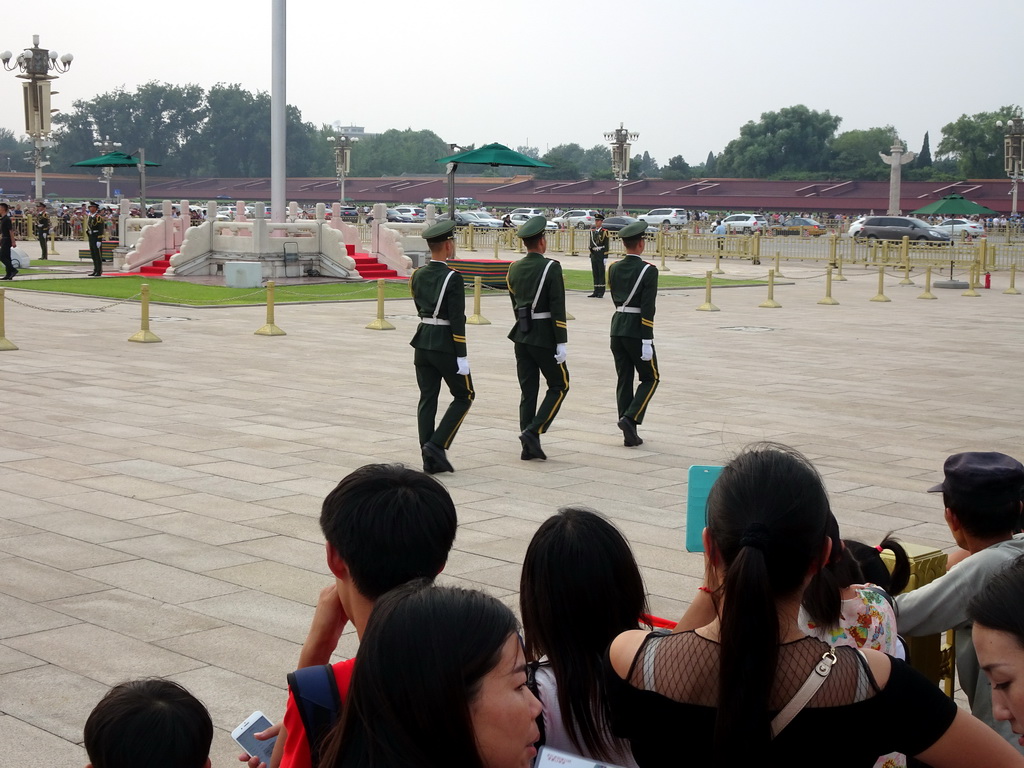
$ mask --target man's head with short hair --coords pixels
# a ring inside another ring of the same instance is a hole
[[[6,203],[0,202],[0,215],[7,214],[9,210],[9,205]]]
[[[1009,535],[1019,528],[1021,512],[1021,492],[1024,487],[1024,464],[1005,454],[994,452],[966,452],[949,456],[944,464],[944,482],[931,488],[928,492],[942,492],[944,507],[954,515],[967,534],[978,538],[990,538]]]
[[[345,565],[356,589],[367,599],[375,600],[388,591],[415,578],[434,578],[443,568],[456,536],[457,518],[454,503],[444,486],[429,475],[396,464],[371,464],[359,468],[343,479],[324,500],[320,520],[321,528],[328,543]]]
[[[213,735],[213,724],[207,709],[198,699],[177,683],[155,678],[124,682],[113,687],[93,709],[84,726],[84,743],[92,768],[133,768],[138,765],[153,768],[209,768],[209,756]]]

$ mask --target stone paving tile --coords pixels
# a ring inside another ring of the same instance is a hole
[[[7,673],[44,665],[46,663],[39,659],[21,652],[0,643],[0,681],[3,675]]]
[[[211,666],[206,666],[199,669],[168,675],[170,679],[184,686],[205,704],[211,715],[215,726],[230,735],[231,731],[253,711],[260,710],[276,721],[283,711],[286,695],[280,685],[272,685],[255,680],[248,676]],[[240,751],[235,743],[234,749],[229,758],[235,762]],[[219,765],[234,765],[230,761]]]
[[[210,494],[189,492],[185,489],[177,488],[181,495],[161,499],[160,504],[168,508],[197,514],[203,517],[234,523],[254,520],[259,518],[278,515],[280,511],[268,509],[261,503],[245,502]]]
[[[88,715],[110,686],[51,664],[3,674],[0,678],[0,711],[13,717],[1,719],[6,722],[16,718],[61,739],[70,746],[81,742],[83,726]],[[32,759],[24,763],[9,763],[13,765],[39,765],[38,755],[32,754]],[[19,743],[14,750],[25,750],[32,746]],[[5,747],[5,763],[9,754],[10,745]],[[5,730],[5,742],[11,737]]]
[[[14,638],[37,632],[78,623],[75,619],[41,606],[37,604],[6,595],[0,595],[0,613],[3,617],[3,621],[0,625],[0,639]]]
[[[260,514],[261,518],[271,515],[277,515],[281,512],[285,512],[318,518],[324,497],[307,494],[296,494],[288,496],[283,496],[255,501],[251,505],[258,509],[265,508]]]
[[[128,562],[85,569],[77,573],[139,595],[174,604],[179,604],[208,597],[240,591],[239,587],[214,579],[150,561],[136,560]]]
[[[186,603],[182,607],[216,618],[227,624],[249,628],[259,633],[302,644],[306,637],[311,616],[309,605],[251,589],[222,596]]]
[[[333,577],[330,573],[326,563],[326,553],[321,563],[311,563],[309,570],[267,560],[211,571],[207,575],[267,594],[273,595],[310,606],[315,606],[321,589],[333,582]]]
[[[221,545],[261,538],[269,534],[253,526],[239,524],[188,512],[172,512],[161,515],[137,520],[137,525],[213,545]]]
[[[52,498],[53,501],[65,507],[124,521],[132,521],[147,517],[167,514],[167,508],[157,504],[134,498],[100,491],[87,491]]]
[[[148,501],[186,494],[186,490],[172,485],[119,475],[107,475],[98,477],[79,480],[77,484],[102,492],[139,500]]]
[[[305,492],[304,488],[285,487],[291,482],[321,487],[325,485],[317,481],[290,481],[277,485],[266,485],[221,477],[209,476],[199,477],[174,481],[176,485],[194,491],[220,496],[239,501],[245,501],[249,502],[281,497]]]
[[[164,534],[155,534],[147,537],[140,537],[107,543],[109,547],[136,557],[183,569],[195,573],[203,573],[208,571],[258,561],[256,558],[193,539]]]
[[[0,551],[15,555],[57,568],[72,570],[130,560],[132,556],[108,547],[99,546],[70,537],[52,533],[36,533],[26,535],[0,539]],[[39,529],[28,529],[29,532]]]
[[[18,519],[36,528],[62,534],[88,542],[101,543],[128,538],[134,536],[147,536],[152,534],[152,530],[130,523],[114,520],[93,514],[50,505],[59,510]]]
[[[160,641],[159,646],[216,667],[228,670],[285,689],[284,679],[287,673],[295,668],[301,648],[300,644],[253,632],[247,628],[235,626],[228,626]]]
[[[309,569],[320,567],[321,563],[325,561],[324,544],[304,541],[283,536],[269,536],[265,538],[237,543],[230,545],[231,549],[265,559],[300,568]]]
[[[6,639],[5,643],[14,649],[23,651],[66,670],[111,685],[124,680],[142,677],[164,676],[203,666],[203,662],[177,654],[103,628],[87,624],[75,625]]]
[[[180,607],[118,589],[109,589],[101,592],[49,601],[40,605],[47,608],[124,635],[148,642],[216,628],[223,626],[223,622]]]
[[[319,524],[319,518],[307,515],[297,514],[283,514],[252,521],[248,521],[250,526],[265,531],[292,537],[318,544],[323,544],[324,537]]]
[[[90,593],[104,589],[105,585],[100,582],[22,558],[13,556],[0,560],[0,582],[3,586],[3,593],[10,596],[33,603],[63,597]]]

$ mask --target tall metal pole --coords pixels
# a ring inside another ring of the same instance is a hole
[[[286,86],[286,0],[273,0],[272,13],[272,77],[271,100],[271,223],[283,223],[285,219],[286,175],[286,109],[287,105]]]
[[[1018,183],[1021,178],[1021,165],[1024,158],[1024,119],[1020,108],[1018,107],[1005,125],[1004,150],[1004,169],[1011,182],[1011,202],[1012,208],[1011,215],[1017,216],[1018,211]],[[1004,127],[1003,121],[997,121],[996,126],[1000,128]]]

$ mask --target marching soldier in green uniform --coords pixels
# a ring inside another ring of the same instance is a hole
[[[569,388],[569,374],[566,364],[567,331],[564,282],[560,263],[544,257],[546,246],[545,229],[547,222],[544,216],[535,216],[522,225],[517,233],[529,253],[509,267],[507,282],[517,322],[507,337],[514,342],[518,378],[521,394],[519,414],[523,460],[546,459],[539,436],[547,430],[558,411]],[[538,410],[539,377],[542,373],[547,383],[547,392]]]
[[[87,218],[86,227],[90,253],[95,270],[89,276],[102,276],[101,242],[103,237],[106,223],[104,218],[98,213],[99,205],[95,202],[90,202],[88,206],[89,214]]]
[[[616,310],[611,319],[610,343],[617,375],[617,407],[619,418],[617,425],[623,432],[625,445],[631,447],[641,445],[644,440],[638,436],[637,427],[642,423],[649,403],[660,381],[654,344],[654,320],[658,282],[658,269],[640,259],[645,245],[644,234],[647,225],[643,222],[636,222],[623,228],[619,233],[627,254],[622,260],[612,264],[608,270],[608,286]],[[638,374],[640,383],[634,393],[634,371]]]
[[[48,260],[48,248],[47,239],[49,235],[51,227],[50,219],[44,202],[38,202],[35,216],[34,227],[41,249],[41,260]]]
[[[589,249],[594,285],[594,292],[587,297],[603,298],[606,287],[606,260],[609,252],[610,240],[608,231],[603,228],[604,215],[598,212],[595,216],[595,228],[590,232]]]
[[[431,261],[414,272],[410,279],[410,287],[420,320],[419,325],[410,343],[415,349],[414,362],[420,395],[417,412],[418,432],[422,453],[424,471],[431,474],[455,471],[446,454],[473,401],[474,395],[467,354],[464,280],[462,274],[450,268],[446,261],[455,255],[455,221],[438,222],[424,230],[423,235],[431,251]],[[435,420],[442,379],[447,384],[453,399],[436,429]]]

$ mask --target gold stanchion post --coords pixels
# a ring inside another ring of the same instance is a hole
[[[1010,268],[1010,278],[1009,287],[1003,291],[1004,294],[1013,295],[1019,295],[1020,291],[1015,286],[1016,264],[1012,264]]]
[[[467,250],[471,252],[475,252],[476,250],[474,243],[474,227],[471,223],[468,227],[468,239]]]
[[[58,256],[60,255],[57,249],[56,242],[56,237],[55,228],[51,228],[50,233],[49,256]]]
[[[848,280],[843,274],[843,261],[842,254],[837,254],[837,273],[835,277],[834,276],[834,281],[839,282],[844,282]]]
[[[274,312],[275,300],[275,281],[268,281],[266,285],[266,324],[253,333],[254,335],[275,336],[282,336],[287,334],[275,324]]]
[[[914,285],[913,281],[909,277],[910,268],[909,245],[909,236],[905,236],[901,239],[900,250],[900,255],[904,270],[904,278],[900,281],[899,285]]]
[[[713,270],[714,274],[722,274],[725,272],[721,268],[720,264],[722,256],[722,249],[717,249],[715,253],[715,266]]]
[[[960,295],[968,297],[978,297],[981,295],[976,291],[977,279],[976,275],[979,268],[978,263],[971,264],[969,275],[969,288]]]
[[[499,243],[503,234],[504,230],[500,230],[495,232],[494,237],[494,250],[493,257],[496,261],[499,257]]]
[[[394,330],[395,326],[393,325],[384,318],[384,311],[385,289],[386,281],[380,278],[377,282],[377,315],[376,319],[366,326],[366,329],[375,330]]]
[[[938,299],[935,295],[931,293],[931,284],[932,276],[931,278],[932,266],[926,266],[926,273],[925,277],[926,281],[925,291],[917,297],[918,299],[931,300]]]
[[[575,227],[569,227],[569,255],[573,256],[577,255],[576,246],[576,239],[575,237],[576,231]]]
[[[774,271],[776,277],[785,277],[781,272],[781,268],[780,264],[781,258],[781,252],[777,250],[775,256],[775,267]]]
[[[710,271],[706,271],[706,283],[705,302],[697,308],[697,311],[703,311],[716,312],[721,310],[711,302],[711,296],[713,277],[713,272],[709,270]]]
[[[774,290],[775,270],[770,268],[768,278],[768,296],[767,300],[758,305],[761,308],[781,308],[781,304],[780,304],[774,300]]]
[[[481,314],[482,277],[478,275],[474,279],[473,310],[473,314],[465,320],[467,324],[480,325],[488,325],[492,323]]]
[[[826,296],[816,303],[823,305],[837,305],[840,303],[831,296],[833,276],[833,268],[828,265],[826,273]]]
[[[884,275],[885,265],[883,263],[878,265],[878,294],[869,301],[875,302],[889,302],[892,300],[884,294]]]
[[[5,331],[5,290],[0,287],[0,351],[6,351],[17,350],[18,348],[15,344],[6,338]]]
[[[150,288],[148,284],[142,284],[140,287],[141,299],[141,329],[127,340],[131,342],[148,343],[162,342],[160,338],[150,331],[149,324],[150,319],[149,314]]]

